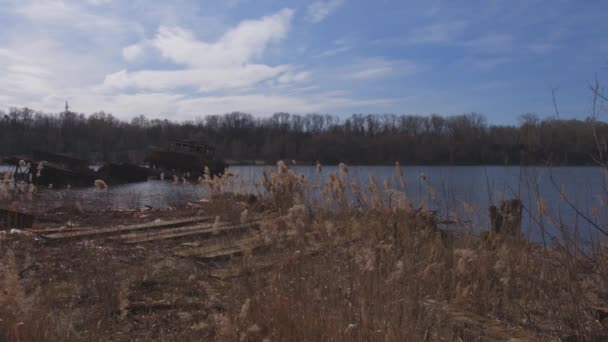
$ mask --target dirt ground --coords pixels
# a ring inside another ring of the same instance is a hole
[[[473,340],[488,341],[515,340],[600,341],[608,326],[608,315],[605,270],[596,270],[590,263],[576,262],[577,275],[557,262],[530,260],[540,249],[523,244],[509,246],[508,261],[514,264],[508,276],[524,281],[527,291],[493,274],[499,262],[483,261],[500,256],[500,240],[489,243],[484,240],[445,242],[428,229],[418,229],[417,216],[357,213],[330,217],[312,216],[301,206],[281,212],[269,209],[269,204],[250,197],[226,196],[194,203],[179,209],[86,212],[64,207],[39,216],[32,230],[4,232],[0,241],[2,259],[0,305],[0,341],[153,341],[280,341],[284,340],[321,341]],[[172,226],[141,229],[141,225],[180,221]],[[145,243],[130,243],[141,236],[156,239]],[[568,291],[584,291],[584,296],[574,298]],[[69,234],[97,232],[101,234],[78,236]],[[575,285],[565,280],[570,278],[581,278]],[[542,281],[533,277],[543,272]],[[583,266],[590,269],[583,278]]]

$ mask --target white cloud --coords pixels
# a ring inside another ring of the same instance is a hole
[[[283,74],[291,70],[289,65],[270,66],[252,62],[263,55],[270,43],[284,39],[288,32],[293,12],[289,9],[283,9],[273,15],[264,17],[258,20],[246,20],[226,32],[215,42],[209,43],[197,39],[193,32],[179,27],[160,27],[156,36],[148,43],[144,42],[126,47],[123,51],[123,56],[130,61],[142,55],[142,45],[147,44],[156,49],[161,57],[183,67],[182,69],[160,70],[121,71],[107,75],[104,81],[105,86],[112,89],[133,88],[151,90],[164,90],[185,87],[191,87],[203,92],[250,87],[262,81],[281,76],[280,82],[298,81],[304,78],[304,74]]]
[[[112,0],[87,0],[88,3],[95,6],[103,5],[108,4],[112,2]]]
[[[406,76],[414,74],[422,70],[422,68],[410,61],[404,60],[390,60],[382,58],[369,58],[354,63],[340,72],[344,74],[346,78],[351,78],[361,80],[366,80],[383,78],[401,76]]]
[[[124,70],[106,76],[104,83],[105,87],[118,89],[131,88],[151,90],[160,90],[173,89],[183,87],[192,87],[201,92],[208,92],[220,90],[235,89],[249,87],[267,79],[273,78],[288,70],[288,66],[282,66],[272,67],[261,64],[248,64],[243,66],[237,67],[198,69],[168,70],[151,70],[132,72]]]
[[[19,42],[4,49],[0,49],[0,75],[4,75],[0,79],[0,93],[9,94],[13,100],[9,105],[19,106],[27,105],[51,94],[69,92],[73,89],[83,88],[100,81],[112,67],[112,63],[100,63],[96,56],[72,54],[53,42],[46,39],[28,40],[28,44],[20,44]]]
[[[306,71],[301,71],[297,72],[293,71],[289,71],[278,77],[277,81],[280,83],[293,83],[302,82],[308,80],[310,77],[310,72]]]
[[[134,61],[142,56],[144,51],[144,48],[142,44],[133,44],[123,48],[122,53],[124,58],[128,61]]]
[[[345,1],[343,0],[318,0],[309,5],[307,10],[308,12],[308,19],[314,23],[318,23],[322,21],[341,6],[342,6]]]
[[[58,27],[76,28],[87,31],[105,30],[116,31],[122,29],[123,23],[108,17],[88,12],[74,3],[63,0],[23,0],[16,3],[13,11],[18,15],[28,19],[38,25],[43,24],[52,24]]]
[[[335,48],[329,49],[322,52],[313,56],[316,58],[328,57],[333,56],[350,50],[354,47],[353,46],[343,45]]]
[[[250,94],[248,95],[218,96],[204,97],[180,100],[176,103],[178,115],[182,118],[191,118],[196,115],[215,114],[236,111],[242,111],[256,115],[263,116],[271,115],[276,112],[285,111],[297,114],[302,114],[314,112],[326,112],[340,110],[347,108],[357,108],[361,106],[385,105],[404,100],[402,99],[353,99],[346,96],[338,96],[330,94],[320,94],[313,96],[306,97],[268,94]]]
[[[56,108],[59,112],[68,98],[71,108],[80,112],[91,113],[104,110],[122,118],[130,118],[140,114],[144,114],[152,118],[170,118],[174,120],[189,120],[201,116],[212,114],[221,114],[236,111],[246,112],[259,116],[268,116],[281,111],[297,114],[317,112],[346,113],[364,108],[376,108],[380,106],[388,106],[407,101],[407,99],[399,98],[369,99],[356,99],[342,92],[300,95],[296,94],[253,93],[240,95],[197,96],[191,97],[180,93],[164,92],[141,92],[133,94],[106,94],[88,90],[84,91],[75,91],[65,96],[51,96],[41,98],[27,104],[33,108]]]
[[[319,72],[297,65],[264,62],[265,56],[273,45],[287,39],[294,12],[288,8],[255,20],[245,20],[231,28],[217,31],[203,39],[195,25],[192,30],[152,20],[157,32],[147,37],[145,32],[150,30],[149,22],[141,24],[113,11],[113,4],[107,8],[108,12],[101,16],[92,5],[102,5],[110,1],[43,0],[15,0],[13,6],[0,9],[3,15],[8,13],[15,18],[14,33],[0,35],[0,98],[3,106],[22,106],[59,113],[67,99],[74,110],[87,113],[104,110],[125,119],[142,113],[154,117],[170,117],[177,120],[191,119],[198,115],[228,112],[238,110],[260,115],[267,115],[280,111],[299,113],[316,112],[344,113],[379,106],[385,108],[404,99],[361,99],[346,92],[321,92],[327,85],[316,82]],[[352,82],[345,75],[353,75],[359,79],[386,77],[397,68],[406,64],[400,61],[389,61],[382,63],[379,58],[375,63],[365,60],[352,67],[341,67],[340,82]],[[347,46],[336,41],[336,47]],[[84,18],[75,22],[73,18]]]
[[[260,57],[270,43],[278,41],[286,37],[294,11],[290,9],[284,9],[273,15],[264,17],[259,20],[246,20],[227,32],[216,42],[208,43],[197,40],[192,32],[179,27],[160,27],[158,33],[152,43],[160,52],[163,57],[175,63],[190,66],[201,67],[244,64],[255,58]]]

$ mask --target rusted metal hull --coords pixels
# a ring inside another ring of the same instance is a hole
[[[52,164],[47,163],[43,164],[42,169],[38,172],[38,163],[31,163],[30,172],[33,183],[39,186],[49,186],[51,185],[55,187],[62,186],[71,186],[75,187],[92,186],[97,178],[98,178],[96,172],[90,169],[77,171],[63,168]]]
[[[33,154],[33,159],[37,161],[45,161],[57,165],[61,166],[67,169],[74,170],[88,170],[89,161],[81,159],[62,154],[54,153],[38,150],[34,150],[32,154]]]
[[[121,164],[108,164],[104,165],[97,171],[98,177],[110,184],[118,184],[142,182],[147,181],[150,175],[150,169],[130,164],[123,163]]]
[[[218,159],[211,159],[192,153],[182,152],[167,150],[155,149],[150,152],[145,161],[153,168],[179,172],[184,173],[188,172],[193,176],[201,176],[207,166],[212,176],[222,175],[227,165],[222,161]]]

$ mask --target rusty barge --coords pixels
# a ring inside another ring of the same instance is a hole
[[[227,165],[222,159],[217,157],[214,148],[208,145],[188,140],[175,140],[163,147],[153,147],[145,159],[146,165],[150,168],[165,173],[167,176],[172,175],[182,176],[188,174],[192,177],[197,177],[202,176],[206,171],[211,177],[223,175]]]
[[[3,163],[15,166],[12,172],[15,181],[34,184],[38,186],[59,187],[81,187],[92,186],[97,179],[103,180],[108,184],[113,185],[129,183],[144,182],[151,178],[159,179],[162,173],[168,180],[174,177],[195,179],[207,173],[211,177],[222,175],[227,165],[222,159],[217,157],[214,148],[208,145],[187,140],[175,140],[163,147],[151,147],[144,161],[144,166],[125,163],[107,163],[96,170],[89,167],[90,162],[67,155],[37,150],[33,151],[31,157],[16,156],[4,159]]]

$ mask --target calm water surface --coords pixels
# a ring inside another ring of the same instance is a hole
[[[605,170],[599,167],[554,167],[456,166],[403,166],[405,185],[397,181],[395,168],[388,166],[351,166],[348,173],[349,181],[356,181],[364,185],[368,183],[369,175],[374,175],[382,185],[387,181],[392,187],[404,192],[415,206],[422,204],[437,211],[445,218],[458,218],[482,229],[488,229],[487,207],[503,199],[520,198],[524,205],[524,225],[530,239],[536,241],[549,241],[553,238],[562,239],[560,227],[564,227],[580,241],[600,241],[600,236],[588,221],[603,228],[608,224],[607,196],[607,175]],[[77,202],[84,207],[104,208],[109,207],[126,209],[146,206],[155,207],[175,206],[197,201],[208,195],[203,187],[191,184],[174,185],[170,182],[150,181],[143,183],[137,183],[111,187],[107,192],[101,193],[92,188],[67,190],[63,189],[41,190],[38,194],[37,209],[48,209]],[[275,171],[273,167],[253,166],[234,166],[229,169],[238,176],[234,178],[232,190],[255,193],[263,191],[260,182],[264,171]],[[325,183],[330,172],[338,172],[338,166],[325,166],[319,174],[313,166],[294,166],[294,171],[305,175],[311,183]],[[7,169],[0,166],[0,172]]]

